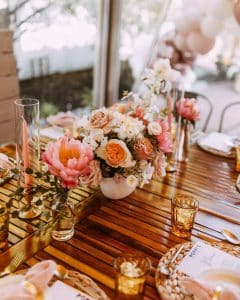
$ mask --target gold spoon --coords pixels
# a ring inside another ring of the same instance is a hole
[[[222,233],[225,238],[231,243],[236,245],[240,245],[240,238],[235,235],[235,234],[230,231],[226,229],[222,230]]]
[[[221,286],[217,286],[214,290],[213,296],[212,300],[220,300],[220,298],[222,291],[222,287]]]

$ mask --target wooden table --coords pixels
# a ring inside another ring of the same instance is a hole
[[[124,200],[104,200],[99,193],[95,195],[95,200],[103,203],[100,207],[81,220],[75,227],[75,236],[67,242],[60,242],[52,241],[35,255],[27,260],[26,264],[30,266],[43,259],[52,259],[71,269],[77,270],[93,278],[106,292],[114,300],[114,278],[113,259],[122,252],[128,252],[145,254],[151,259],[153,268],[147,280],[144,299],[158,299],[154,278],[156,267],[161,256],[177,243],[185,242],[186,240],[177,237],[170,233],[170,207],[172,195],[177,192],[182,192],[193,195],[200,203],[200,207],[191,237],[192,241],[202,240],[211,241],[222,240],[221,229],[226,228],[240,234],[240,209],[227,205],[235,202],[240,201],[240,193],[236,190],[235,185],[237,174],[234,170],[234,161],[209,154],[194,146],[190,149],[190,158],[187,164],[179,163],[177,167],[178,171],[173,174],[169,174],[160,182],[153,181],[142,189],[138,189]],[[11,249],[6,253],[0,254],[0,263],[4,257],[6,264],[12,256]]]

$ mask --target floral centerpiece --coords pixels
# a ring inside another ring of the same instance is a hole
[[[138,186],[142,187],[144,184],[148,183],[152,177],[157,177],[165,175],[165,157],[164,153],[171,151],[172,145],[169,136],[167,121],[158,108],[152,109],[149,105],[144,105],[145,101],[135,96],[132,101],[114,106],[110,109],[103,108],[93,111],[90,116],[83,117],[78,123],[78,138],[83,142],[89,145],[94,153],[94,158],[91,163],[92,167],[92,172],[84,176],[80,176],[80,184],[88,186],[100,184],[102,191],[109,197],[115,199],[124,197],[131,192]]]

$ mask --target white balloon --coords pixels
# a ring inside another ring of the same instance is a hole
[[[226,0],[212,0],[205,4],[208,7],[207,14],[214,16],[214,17],[222,20],[227,18],[231,16],[233,13],[233,9],[234,1]]]
[[[178,49],[183,51],[187,50],[186,36],[185,35],[177,34],[177,36],[175,38],[175,44]]]
[[[224,28],[226,32],[231,32],[231,34],[239,37],[240,35],[240,26],[234,16],[231,17],[225,21]]]
[[[200,26],[202,34],[205,36],[211,39],[211,38],[215,38],[217,34],[219,34],[223,27],[223,22],[220,20],[213,17],[214,16],[206,15],[201,22]]]
[[[194,0],[194,5],[199,11],[200,12],[204,14],[207,14],[208,10],[208,7],[209,3],[213,0]],[[191,3],[191,7],[193,3],[193,2],[192,0]]]
[[[193,30],[198,30],[200,27],[200,20],[202,16],[200,12],[196,9],[195,8],[191,8],[184,11],[183,10],[182,14],[175,17],[175,24],[177,32],[184,34],[188,33]]]
[[[205,54],[210,51],[213,47],[215,43],[215,39],[210,39],[204,36],[201,32],[197,31],[196,31],[188,34],[187,39],[186,38],[188,48],[194,52],[194,53]]]

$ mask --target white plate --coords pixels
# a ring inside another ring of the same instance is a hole
[[[229,136],[223,133],[213,132],[212,133],[206,134],[200,137],[197,141],[198,146],[204,150],[210,153],[220,156],[230,158],[235,158],[234,142],[237,138],[233,136]]]
[[[240,273],[231,271],[226,269],[213,269],[200,274],[199,278],[206,280],[206,281],[215,283],[220,286],[226,284],[236,287],[240,288]]]
[[[0,280],[0,290],[4,285],[4,288],[9,287],[7,286],[12,287],[13,285],[22,284],[20,283],[24,281],[24,276],[22,275],[10,275],[5,277],[1,279]],[[37,298],[36,300],[53,300],[50,296],[49,288],[47,288],[44,293],[43,296]]]

